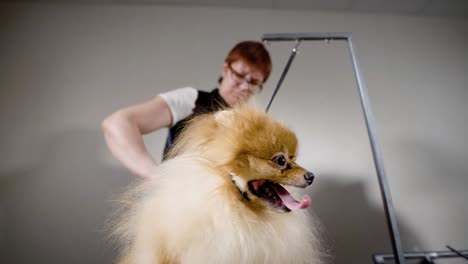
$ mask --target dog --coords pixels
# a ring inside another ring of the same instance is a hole
[[[283,124],[256,108],[246,104],[237,107],[199,116],[192,119],[171,150],[167,159],[155,168],[152,179],[144,181],[129,189],[122,199],[122,207],[112,233],[121,245],[119,264],[160,264],[211,263],[215,264],[266,263],[322,263],[320,247],[315,220],[306,209],[311,203],[309,196],[305,195],[298,201],[286,190],[289,186],[304,188],[312,184],[315,175],[295,163],[298,145],[296,135]]]

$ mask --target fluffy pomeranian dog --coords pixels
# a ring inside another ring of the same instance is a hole
[[[122,246],[118,263],[127,264],[211,263],[215,264],[272,263],[321,263],[320,251],[314,221],[305,209],[312,203],[306,194],[298,202],[285,187],[290,186],[304,188],[312,184],[315,175],[295,163],[298,145],[295,133],[263,112],[251,106],[243,105],[232,109],[195,117],[182,133],[166,160],[157,167],[152,178],[133,187],[124,195],[122,211],[113,231]]]

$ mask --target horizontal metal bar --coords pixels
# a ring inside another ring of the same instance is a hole
[[[423,259],[428,258],[432,259],[451,258],[457,258],[461,257],[454,252],[450,251],[435,251],[433,252],[408,252],[404,253],[404,257],[409,260],[412,259]],[[374,263],[376,263],[380,264],[385,262],[385,260],[394,260],[394,257],[395,258],[393,254],[373,254]],[[468,254],[468,250],[461,250],[460,252],[463,254]]]
[[[265,41],[283,41],[306,40],[347,40],[351,35],[351,33],[276,33],[272,34],[265,34],[262,36],[262,40]]]

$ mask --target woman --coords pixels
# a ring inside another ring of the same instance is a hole
[[[131,172],[138,177],[147,179],[157,163],[151,156],[144,145],[143,135],[166,127],[170,128],[165,150],[165,155],[168,150],[189,118],[199,114],[215,111],[223,107],[231,107],[238,103],[243,102],[262,90],[262,86],[269,77],[272,65],[269,54],[262,43],[253,41],[244,41],[237,44],[228,54],[223,64],[219,82],[219,87],[210,92],[203,92],[190,87],[181,88],[161,94],[146,102],[118,110],[105,119],[102,123],[102,127],[107,144],[113,155]]]

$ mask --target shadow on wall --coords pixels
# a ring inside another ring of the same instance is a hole
[[[330,256],[327,263],[345,264],[354,263],[372,263],[372,254],[377,253],[391,253],[392,249],[383,208],[376,208],[366,196],[365,186],[364,182],[344,183],[334,179],[337,175],[317,175],[316,180],[309,191],[312,201],[312,209],[314,213],[319,219],[323,227],[323,236],[325,247],[329,249]],[[403,247],[406,251],[405,245],[421,245],[419,240],[413,232],[399,218],[398,225],[402,241]],[[349,174],[345,178],[350,178]]]
[[[80,130],[66,132],[50,139],[47,149],[41,150],[43,160],[38,166],[15,171],[0,171],[0,226],[0,241],[0,263],[112,263],[115,253],[109,242],[105,240],[104,226],[113,206],[110,200],[122,192],[135,178],[123,169],[110,168],[99,155],[105,147],[101,131],[85,131]]]

